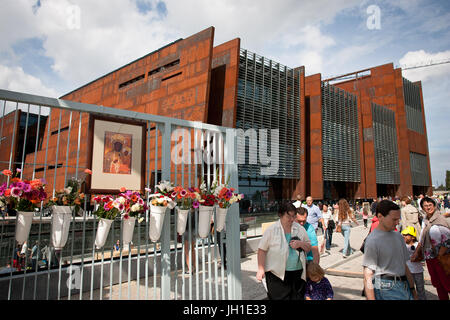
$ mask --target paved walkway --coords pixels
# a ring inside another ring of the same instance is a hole
[[[344,237],[340,234],[333,233],[332,246],[329,253],[324,253],[321,257],[320,264],[326,272],[326,276],[332,284],[336,300],[363,300],[366,298],[361,296],[363,285],[362,263],[363,255],[359,250],[363,240],[368,233],[369,229],[365,229],[361,220],[358,226],[351,228],[350,244],[354,251],[350,257],[343,259],[342,253],[344,242]],[[268,299],[265,290],[262,284],[256,280],[257,262],[257,257],[256,253],[252,253],[243,259],[241,264],[243,287],[243,299],[247,300],[257,300]],[[425,264],[425,270],[424,275],[426,282],[425,288],[426,294],[428,300],[438,300],[436,290],[431,284],[429,275]]]
[[[365,300],[361,295],[363,287],[362,260],[363,256],[359,249],[363,240],[367,234],[369,229],[365,229],[361,220],[360,225],[351,229],[350,242],[354,252],[350,257],[343,259],[342,252],[345,238],[340,234],[333,233],[333,244],[329,253],[325,253],[321,256],[320,264],[326,272],[326,276],[332,284],[336,300]],[[226,299],[226,282],[221,282],[217,288],[213,283],[211,289],[208,278],[209,270],[207,263],[204,273],[201,269],[198,274],[191,278],[177,271],[178,283],[171,282],[171,296],[174,297],[174,292],[178,292],[178,299],[195,299],[205,300]],[[155,279],[150,275],[147,286],[144,279],[140,279],[139,283],[133,281],[121,285],[114,285],[111,289],[107,287],[102,290],[93,290],[93,300],[102,299],[151,299],[160,300],[160,275]],[[242,285],[242,300],[264,300],[268,298],[262,283],[256,280],[257,262],[257,252],[249,252],[246,257],[241,259]],[[425,266],[426,294],[428,300],[438,300],[435,288],[431,286],[430,278]],[[247,249],[257,247],[258,238],[251,240],[253,244],[247,245]],[[90,299],[90,292],[83,293],[83,299]],[[215,265],[212,263],[210,272],[215,274]],[[79,300],[79,295],[73,295],[70,299]],[[221,279],[221,269],[219,268],[217,275]],[[155,288],[154,281],[158,284]],[[197,293],[197,286],[200,291]]]

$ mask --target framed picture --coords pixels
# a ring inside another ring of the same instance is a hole
[[[124,187],[129,190],[134,190],[144,192],[145,173],[146,137],[146,124],[141,122],[125,121],[95,116],[91,116],[89,125],[90,131],[89,135],[90,145],[88,159],[92,173],[87,182],[87,192],[93,194],[115,194],[120,193],[120,188]]]

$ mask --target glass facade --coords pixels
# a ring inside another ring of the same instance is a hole
[[[283,180],[288,179],[300,179],[300,80],[302,69],[293,69],[241,48],[240,54],[236,122],[236,128],[248,136],[254,134],[254,144],[248,138],[244,138],[245,146],[238,149],[238,153],[242,156],[242,160],[238,166],[239,174],[239,191],[245,194],[246,200],[240,203],[241,213],[272,212],[277,210],[277,204],[282,198],[281,192]],[[272,150],[278,151],[278,168],[275,173],[264,175],[261,169],[267,166],[261,158],[261,152],[266,151],[268,157],[273,159]],[[278,130],[278,143],[272,147],[271,130]],[[267,140],[261,135],[261,129],[267,129]]]
[[[400,184],[400,176],[396,129],[395,116],[395,112],[383,106],[372,103],[372,117],[373,121],[374,143],[376,174],[376,184]]]

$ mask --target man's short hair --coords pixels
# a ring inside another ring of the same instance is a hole
[[[381,200],[377,205],[376,210],[376,214],[380,213],[385,217],[388,215],[391,210],[400,210],[400,207],[395,203],[390,200]]]
[[[423,204],[426,202],[431,203],[435,206],[433,207],[436,207],[436,201],[433,199],[427,196],[427,197],[422,198],[421,202],[420,203],[421,208],[423,209]]]
[[[296,208],[292,203],[288,202],[283,202],[280,206],[278,212],[278,216],[282,216],[288,212],[293,211],[291,212],[296,212]]]
[[[307,209],[303,207],[300,207],[296,209],[296,213],[303,216],[304,215],[308,215],[308,211]]]

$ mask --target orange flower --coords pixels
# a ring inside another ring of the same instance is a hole
[[[10,189],[6,189],[4,193],[4,196],[9,197],[11,193],[11,190]]]
[[[7,169],[6,169],[2,171],[3,174],[8,176],[12,176],[12,171]]]
[[[126,192],[126,188],[125,187],[121,187],[120,190],[120,192],[123,192],[121,193]]]
[[[87,174],[88,174],[92,175],[92,171],[90,169],[86,169],[83,171]]]

